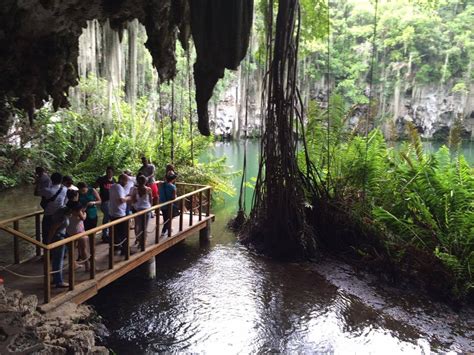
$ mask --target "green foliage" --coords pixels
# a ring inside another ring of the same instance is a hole
[[[111,113],[106,108],[108,107],[107,86],[104,80],[96,78],[82,79],[79,88],[81,95],[72,109],[54,111],[48,105],[38,111],[34,128],[24,123],[27,118],[21,117],[18,123],[21,127],[18,131],[17,143],[5,143],[0,145],[3,154],[0,160],[0,188],[5,188],[29,181],[35,166],[45,166],[50,172],[57,171],[73,176],[75,181],[94,182],[96,178],[104,173],[107,166],[113,166],[118,174],[126,168],[137,172],[141,163],[140,158],[145,155],[156,165],[158,177],[163,176],[165,167],[170,161],[171,151],[171,120],[169,116],[155,117],[156,107],[152,97],[145,96],[139,99],[133,109],[123,98],[124,94],[119,93],[116,97],[117,102]],[[191,160],[191,142],[189,118],[183,117],[173,122],[174,164],[180,175],[180,181],[212,185],[217,193],[233,194],[231,179],[225,173],[225,159],[203,164]],[[212,138],[202,136],[194,129],[193,134],[193,143],[194,157],[200,156],[212,143]]]
[[[374,87],[374,92],[390,97],[394,92],[395,84],[402,80],[407,88],[422,85],[444,84],[450,86],[463,80],[468,88],[474,74],[472,67],[474,60],[474,32],[471,27],[474,20],[474,3],[461,0],[441,0],[437,1],[417,0],[378,1],[377,26],[374,39],[375,11],[374,2],[351,0],[329,1],[327,6],[318,0],[301,1],[303,26],[301,43],[302,57],[307,62],[301,79],[313,82],[318,81],[329,71],[334,92],[341,94],[349,105],[368,103],[366,91],[371,81]],[[373,56],[374,60],[373,78],[369,75]],[[463,90],[463,86],[457,86],[455,92]],[[327,26],[330,21],[329,38]]]
[[[348,127],[341,127],[337,122],[345,122],[344,118],[347,114],[337,97],[331,100],[335,112],[329,115],[330,130],[327,129],[328,117],[326,111],[320,111],[310,104],[308,130],[308,147],[311,160],[321,174],[318,184],[326,186],[331,198],[340,202],[363,222],[368,220],[383,232],[383,244],[395,262],[402,262],[404,253],[413,250],[436,257],[441,261],[454,280],[453,296],[461,298],[471,292],[474,286],[474,202],[474,171],[455,147],[459,145],[454,126],[451,141],[453,151],[444,146],[434,154],[425,153],[415,126],[408,126],[409,141],[397,149],[388,147],[380,130],[373,130],[367,138],[343,133]],[[304,158],[301,154],[300,164],[305,172]]]

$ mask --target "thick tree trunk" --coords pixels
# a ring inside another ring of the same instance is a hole
[[[299,259],[313,256],[315,252],[314,238],[305,221],[305,215],[302,185],[296,159],[296,146],[294,130],[296,122],[294,107],[297,103],[296,93],[297,55],[297,37],[295,37],[299,0],[279,0],[274,41],[268,39],[267,44],[271,49],[268,66],[270,70],[266,85],[267,94],[262,160],[256,186],[254,203],[250,219],[244,232],[243,242],[248,243],[256,247],[259,251],[275,257],[287,259]],[[269,0],[270,21],[266,36],[271,36],[273,32],[273,1]]]

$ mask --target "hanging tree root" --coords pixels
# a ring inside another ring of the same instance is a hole
[[[312,229],[307,224],[305,218],[303,185],[297,163],[296,155],[297,145],[295,130],[298,126],[297,114],[295,108],[299,104],[296,83],[299,25],[299,0],[279,0],[275,25],[273,16],[274,0],[269,0],[267,8],[269,12],[267,19],[267,48],[272,50],[267,54],[269,71],[265,77],[265,125],[262,154],[255,190],[254,201],[250,217],[240,233],[240,240],[260,252],[270,256],[282,259],[307,259],[315,256],[316,252],[315,238]]]

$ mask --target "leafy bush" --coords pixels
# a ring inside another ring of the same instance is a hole
[[[351,215],[355,215],[361,222],[375,226],[381,232],[382,244],[393,262],[399,265],[406,262],[405,255],[413,255],[412,250],[417,251],[418,256],[427,255],[440,261],[452,279],[451,294],[458,298],[463,298],[474,290],[474,171],[453,145],[451,150],[444,145],[437,153],[425,153],[419,135],[414,127],[408,126],[410,140],[397,149],[388,147],[382,134],[377,128],[366,137],[342,134],[340,122],[344,122],[339,111],[344,109],[337,100],[333,100],[334,112],[330,113],[310,110],[308,145],[310,158],[319,173],[315,185],[325,186],[329,199],[340,202]],[[302,152],[300,158],[303,172],[307,168]],[[329,131],[327,128],[329,116]]]
[[[123,98],[123,93],[117,93],[115,98],[118,103],[111,111],[106,110],[107,104],[106,85],[103,80],[92,77],[81,81],[79,92],[83,96],[75,99],[75,104],[72,108],[55,112],[48,105],[38,111],[34,127],[27,125],[25,117],[18,116],[18,128],[15,142],[1,144],[0,148],[4,153],[0,162],[0,188],[7,188],[30,180],[35,166],[45,166],[50,172],[58,171],[72,176],[75,181],[84,181],[91,183],[104,173],[107,166],[113,166],[118,174],[126,168],[136,172],[140,168],[142,156],[147,156],[157,168],[158,177],[163,176],[165,167],[171,160],[171,138],[172,124],[169,116],[155,117],[156,103],[152,97],[142,97],[133,108]],[[208,164],[198,164],[196,158],[212,144],[212,138],[202,137],[195,129],[191,140],[189,118],[183,117],[173,122],[173,130],[174,164],[182,176],[181,181],[190,180],[190,182],[211,184],[217,192],[232,193],[230,178],[225,175],[225,158]],[[191,158],[191,144],[193,145],[194,162]]]

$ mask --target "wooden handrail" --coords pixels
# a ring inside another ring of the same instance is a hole
[[[178,185],[191,186],[194,188],[199,187],[193,191],[182,195],[173,200],[153,206],[149,208],[121,218],[50,244],[45,244],[35,238],[40,238],[39,222],[42,211],[38,211],[5,220],[0,222],[0,229],[12,235],[14,239],[14,247],[15,263],[20,263],[19,246],[18,241],[21,239],[36,246],[37,251],[37,255],[41,255],[41,249],[43,249],[43,271],[44,275],[43,280],[44,302],[48,304],[51,300],[51,250],[68,245],[69,273],[69,291],[73,291],[76,283],[74,266],[75,254],[74,241],[87,236],[90,243],[90,279],[94,279],[96,275],[95,244],[94,240],[96,233],[124,222],[130,223],[131,219],[137,217],[173,204],[179,204],[181,210],[179,218],[179,231],[182,232],[183,228],[183,218],[186,199],[191,198],[191,209],[189,210],[190,220],[190,225],[192,225],[193,209],[192,203],[194,194],[199,196],[199,220],[202,220],[203,210],[203,196],[204,194],[210,199],[212,189],[211,186],[181,183]],[[35,237],[29,236],[19,230],[21,219],[35,217]],[[115,228],[111,228],[109,246],[109,268],[114,269],[114,240]],[[142,227],[144,235],[140,247],[142,252],[146,251],[145,237],[146,229],[144,224]],[[155,242],[158,243],[159,239],[158,219],[155,234]],[[130,228],[127,228],[127,244],[130,246]],[[173,208],[168,209],[170,215],[168,218],[173,219]],[[130,248],[127,249],[126,260],[130,259]],[[209,216],[209,199],[206,208],[206,215]],[[168,237],[172,236],[171,228],[168,229]],[[6,225],[13,222],[13,227]],[[145,218],[143,222],[145,225]]]
[[[27,235],[8,226],[2,225],[0,225],[0,229],[4,230],[6,232],[11,234],[16,237],[20,238],[41,248],[44,249],[48,249],[48,246]]]
[[[177,184],[197,187],[204,186],[189,193],[180,196],[173,200],[153,206],[149,209],[143,210],[127,216],[80,233],[47,245],[34,239],[29,236],[10,227],[5,225],[6,224],[42,214],[44,211],[38,211],[1,221],[0,222],[0,228],[16,237],[18,237],[43,249],[47,249],[51,250],[74,241],[82,238],[82,237],[97,233],[105,229],[129,220],[138,216],[143,215],[156,210],[175,203],[197,194],[212,190],[211,186],[182,183],[177,183]]]
[[[19,220],[20,220],[32,217],[43,214],[43,211],[36,211],[27,214],[15,217],[10,218],[2,221],[0,221],[0,225],[3,225],[18,221]]]
[[[102,231],[102,230],[124,222],[141,215],[143,215],[156,210],[175,203],[185,199],[195,194],[206,191],[211,189],[210,185],[205,187],[183,195],[176,198],[177,199],[172,200],[153,206],[152,207],[121,218],[86,231],[50,244],[46,245],[46,249],[54,249],[60,246],[79,239],[90,234],[93,234]]]
[[[30,213],[14,217],[9,218],[5,220],[0,221],[0,225],[3,225],[11,223],[20,220],[41,215],[45,212],[42,210],[37,210],[39,211],[30,212]],[[183,186],[190,186],[194,187],[203,188],[208,187],[208,185],[194,184],[191,183],[177,182],[176,185]],[[159,181],[157,182],[161,182],[163,181]]]
[[[177,182],[176,185],[182,186],[186,186],[197,187],[201,188],[209,186],[209,185],[194,184],[190,183]]]

